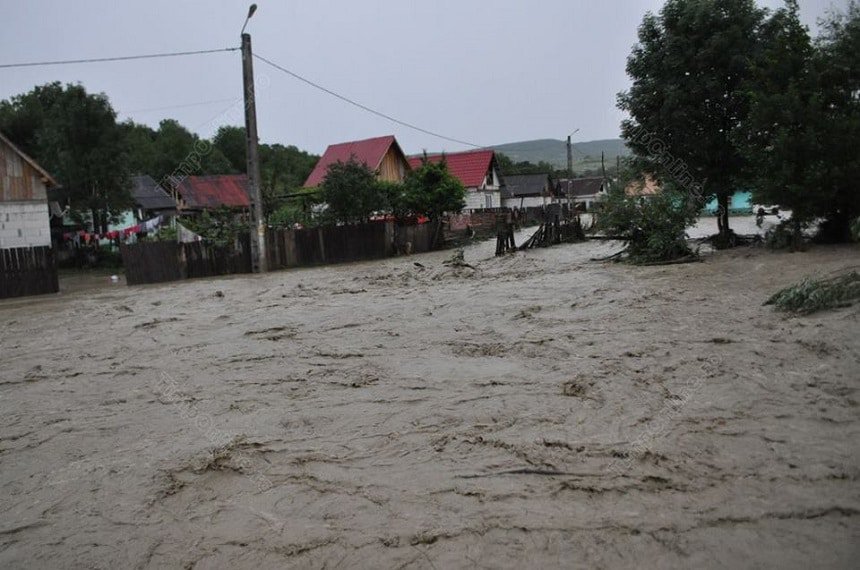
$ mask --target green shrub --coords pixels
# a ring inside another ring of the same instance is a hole
[[[597,217],[597,230],[611,236],[616,236],[626,242],[629,260],[635,263],[667,261],[694,255],[687,242],[686,228],[694,223],[697,217],[695,208],[691,207],[685,194],[674,190],[667,185],[657,194],[646,196],[627,196],[622,183],[615,188],[611,189],[603,201],[600,213]]]
[[[860,273],[853,271],[833,278],[816,280],[806,279],[795,285],[782,289],[767,300],[764,305],[773,305],[779,310],[804,314],[809,314],[817,311],[840,307],[849,306],[860,297]]]

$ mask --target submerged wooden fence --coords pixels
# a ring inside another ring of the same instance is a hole
[[[271,230],[267,231],[267,249],[269,270],[385,258],[398,253],[419,253],[433,250],[434,224],[410,225],[397,225],[392,222],[375,222],[365,224],[297,229]],[[181,244],[173,242],[146,242],[120,246],[128,285],[174,281],[180,279],[251,272],[250,237],[245,233],[234,247],[217,247],[201,242]]]
[[[4,298],[55,293],[59,291],[58,275],[53,251],[49,245],[48,246],[30,247],[0,249],[0,298]]]
[[[365,224],[296,229],[270,230],[267,235],[269,269],[273,269],[348,262],[383,258],[399,253],[419,253],[429,251],[433,248],[433,224],[411,225],[397,225],[392,222],[373,222]]]
[[[127,284],[132,285],[173,281],[183,279],[251,272],[250,242],[248,234],[242,234],[234,245],[218,246],[201,242],[184,243],[168,242],[142,242],[134,244],[121,244],[120,249],[125,270]]]

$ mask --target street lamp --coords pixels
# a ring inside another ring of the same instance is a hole
[[[244,34],[245,29],[249,21],[256,11],[257,10],[257,6],[256,4],[252,4],[249,8],[248,13],[242,28],[240,35]]]

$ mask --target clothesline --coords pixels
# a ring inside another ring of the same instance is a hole
[[[149,233],[157,229],[164,221],[164,216],[160,215],[145,221],[117,230],[111,230],[105,233],[89,232],[85,230],[80,230],[76,232],[67,232],[63,234],[63,240],[80,240],[87,243],[104,239],[111,240],[122,238],[126,239],[133,235],[141,233]]]

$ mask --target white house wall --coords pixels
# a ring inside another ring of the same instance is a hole
[[[482,190],[468,189],[465,198],[466,203],[465,210],[476,209],[497,208],[501,207],[501,200],[500,191],[496,190]],[[489,198],[489,206],[488,203],[488,196]]]
[[[0,249],[20,247],[51,246],[51,241],[48,206],[46,202],[0,202]]]
[[[507,198],[503,200],[503,206],[509,208],[541,207],[551,202],[551,199],[538,196],[532,196],[528,197],[523,197]]]

